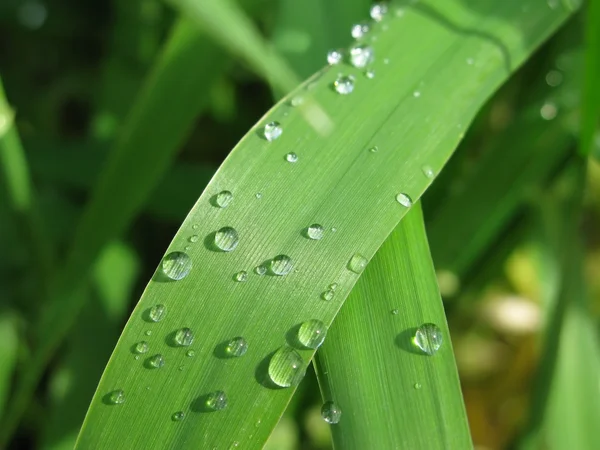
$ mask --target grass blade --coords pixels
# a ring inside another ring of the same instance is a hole
[[[587,22],[586,27],[585,74],[582,95],[582,108],[580,140],[580,154],[587,155],[592,151],[594,139],[597,131],[600,118],[600,86],[597,85],[600,78],[600,28],[597,23],[600,23],[600,2],[597,0],[590,0],[588,4],[586,18]]]
[[[4,408],[10,393],[13,375],[16,366],[19,348],[19,340],[15,321],[11,314],[2,311],[0,318],[0,360],[2,364],[0,368],[0,417],[3,417],[5,410]]]

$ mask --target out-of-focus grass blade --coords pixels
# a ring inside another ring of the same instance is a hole
[[[465,449],[472,446],[447,324],[426,237],[420,208],[414,208],[396,228],[377,253],[352,291],[328,334],[328,338],[317,353],[318,373],[325,401],[334,401],[342,411],[341,421],[331,427],[335,447],[345,449],[390,448]],[[426,323],[435,323],[441,330],[443,342],[440,351],[429,357],[412,342],[416,328]]]
[[[361,41],[372,42],[377,58],[373,65],[377,79],[364,77],[364,70],[345,65],[325,69],[276,106],[239,144],[225,161],[178,231],[167,252],[185,252],[193,266],[188,275],[179,281],[165,282],[163,269],[157,271],[128,322],[99,385],[78,440],[78,448],[118,448],[126,443],[129,447],[166,448],[257,447],[263,445],[289,401],[294,389],[274,389],[266,374],[271,355],[283,345],[298,346],[297,325],[309,319],[319,319],[329,326],[357,279],[365,259],[370,259],[409,209],[396,200],[408,204],[407,196],[417,202],[452,152],[465,128],[483,102],[524,58],[571,14],[565,9],[552,9],[536,0],[518,4],[487,0],[473,5],[457,0],[431,6],[422,3],[404,9],[400,18],[395,9]],[[289,106],[292,95],[321,106],[335,124],[330,135],[320,136],[304,119],[299,108]],[[290,255],[294,269],[282,277],[270,273],[261,277],[253,271],[259,265],[269,266],[277,255]],[[243,336],[249,344],[248,352],[240,358],[223,358],[223,345],[236,336]],[[342,96],[331,88],[340,72],[354,77],[354,92]],[[221,411],[208,412],[207,394],[225,390],[229,405]],[[240,241],[233,252],[219,252],[215,246],[233,237],[231,231],[215,232],[227,226],[236,228]],[[173,334],[188,326],[196,336],[190,347],[173,346]],[[281,121],[282,136],[271,141],[264,139],[264,124]],[[147,356],[137,362],[130,348],[144,339],[151,346]],[[321,223],[325,235],[319,241],[305,238],[307,226]],[[148,319],[149,309],[158,304],[165,305],[166,314],[158,323]],[[217,193],[230,190],[234,198],[226,208],[215,207]],[[338,283],[335,298],[327,302],[320,297],[331,283]],[[298,348],[301,359],[308,361],[315,351]],[[247,282],[234,282],[235,274],[246,270]],[[182,411],[186,417],[172,422],[173,414]],[[288,162],[288,152],[297,155],[297,162]],[[170,272],[168,258],[163,266]]]
[[[8,313],[5,309],[0,312],[0,360],[2,363],[0,366],[0,419],[7,413],[4,409],[7,400],[11,391],[12,381],[17,360],[19,345],[19,340],[15,321],[13,315]]]
[[[595,135],[598,129],[600,118],[600,86],[598,81],[600,78],[600,1],[596,0],[590,0],[587,7],[586,16],[587,23],[586,28],[585,73],[584,84],[582,92],[582,107],[580,141],[580,153],[587,156],[593,149]]]

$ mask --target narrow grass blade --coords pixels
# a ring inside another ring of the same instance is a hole
[[[341,421],[331,427],[335,448],[348,449],[387,448],[465,449],[472,446],[447,324],[428,247],[420,208],[414,208],[396,228],[377,253],[352,291],[330,330],[326,341],[317,353],[318,375],[325,401],[334,401],[342,411]],[[426,323],[435,323],[443,337],[443,345],[434,355],[429,356],[413,343],[416,329]]]
[[[6,311],[2,311],[0,315],[0,360],[2,363],[0,366],[0,418],[8,413],[4,408],[10,395],[13,377],[16,366],[19,349],[19,341],[16,324],[13,316]]]
[[[600,22],[600,2],[597,0],[592,0],[588,2],[586,17],[587,22],[586,27],[585,71],[584,84],[582,92],[582,105],[580,143],[580,153],[587,156],[592,150],[595,136],[598,131],[600,116],[600,87],[597,82],[600,78],[600,28],[598,25]]]
[[[78,440],[78,448],[118,448],[121,443],[148,448],[207,448],[239,445],[251,448],[263,445],[293,393],[293,389],[274,389],[267,369],[274,351],[285,345],[298,346],[298,325],[313,318],[329,325],[356,281],[365,258],[370,259],[409,209],[407,197],[417,201],[432,181],[431,172],[437,174],[454,149],[464,129],[484,101],[525,57],[571,14],[565,9],[550,10],[547,5],[532,1],[520,5],[490,1],[478,3],[475,10],[460,1],[449,1],[434,7],[422,4],[405,9],[399,18],[394,7],[386,20],[373,27],[375,60],[376,82],[363,76],[363,70],[346,65],[322,71],[267,114],[263,121],[248,133],[223,164],[180,228],[167,252],[185,252],[193,266],[188,275],[178,281],[167,282],[170,257],[161,264],[129,320],[98,387]],[[330,136],[319,136],[288,101],[292,95],[300,95],[322,106],[335,125]],[[242,358],[224,358],[223,345],[236,336],[243,336],[250,346]],[[215,233],[225,227],[235,227],[240,240],[234,251],[216,251],[224,243]],[[339,95],[332,87],[340,71],[356,78],[352,95]],[[221,411],[207,412],[207,394],[225,390],[229,405]],[[188,326],[196,336],[190,347],[173,345],[173,334]],[[152,359],[136,361],[130,347],[141,340],[148,340]],[[272,262],[277,255],[290,255],[294,269],[284,276],[275,276],[281,265]],[[265,123],[281,121],[282,136],[270,141],[265,138]],[[158,323],[148,320],[151,307],[163,304],[167,313]],[[323,225],[323,238],[315,240],[306,237],[310,224]],[[226,208],[218,208],[218,193],[231,190],[234,198]],[[334,300],[324,301],[321,294],[334,282],[339,284]],[[298,348],[302,361],[308,361],[315,351]],[[247,282],[233,281],[240,271],[247,271]],[[256,266],[267,265],[266,275],[254,274]],[[184,419],[171,423],[172,415],[182,410]],[[422,35],[417,44],[409,38]]]

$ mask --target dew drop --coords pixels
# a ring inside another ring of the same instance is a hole
[[[189,346],[193,343],[194,339],[193,331],[189,328],[182,328],[175,333],[175,341],[177,345],[182,346]]]
[[[261,276],[265,275],[267,272],[267,267],[263,265],[259,265],[254,269],[255,273]]]
[[[374,70],[368,70],[365,72],[365,76],[369,79],[373,79],[375,77],[375,73]]]
[[[255,194],[255,196],[257,199],[261,199],[263,195],[263,194],[259,192]]]
[[[152,333],[152,331],[151,330],[147,330],[145,333],[146,336],[150,336]]]
[[[330,289],[335,291],[338,287],[338,283],[333,283],[329,285],[329,289]]]
[[[322,405],[321,412],[322,417],[327,423],[332,424],[336,424],[340,421],[342,413],[341,409],[332,401],[328,401]]]
[[[306,368],[305,364],[300,354],[295,350],[287,346],[283,346],[274,353],[269,362],[268,371],[269,377],[273,383],[281,387],[288,387],[297,385],[301,381],[305,374]]]
[[[399,314],[399,310],[397,309],[392,309],[391,312],[393,315],[397,315]]]
[[[415,382],[414,387],[416,390],[420,390],[422,387],[421,383],[416,383]]]
[[[248,275],[249,274],[245,271],[241,271],[237,273],[236,273],[234,277],[235,281],[239,282],[243,282],[247,281]]]
[[[332,289],[328,289],[321,294],[321,298],[326,301],[330,301],[334,298],[335,294],[335,291]]]
[[[327,61],[329,65],[335,65],[339,64],[342,60],[343,58],[343,54],[341,50],[332,50],[328,52],[327,57]]]
[[[216,205],[221,208],[226,208],[231,203],[233,199],[233,195],[230,191],[226,190],[224,190],[217,194],[215,201]]]
[[[385,58],[383,61],[384,64],[387,65],[390,63],[390,59],[389,58]]]
[[[137,343],[134,348],[135,353],[142,354],[144,354],[148,352],[149,350],[149,346],[148,342],[145,341],[141,341]]]
[[[163,258],[161,265],[163,273],[171,280],[180,280],[186,277],[189,273],[192,267],[192,262],[189,256],[183,252],[176,251],[170,253]]]
[[[189,357],[194,357],[195,355],[195,351],[193,350],[189,350],[186,352],[186,356]]]
[[[166,308],[164,304],[159,304],[150,308],[149,313],[149,317],[153,322],[157,322],[161,321],[164,317],[166,312]]]
[[[377,22],[379,22],[383,20],[388,11],[388,7],[387,4],[380,2],[382,3],[377,3],[373,4],[370,10],[370,14],[371,18]]]
[[[411,207],[413,203],[411,197],[404,193],[399,193],[396,197],[396,201],[406,208],[410,208]]]
[[[200,227],[199,226],[198,224],[194,224],[192,227],[192,229],[196,230]]]
[[[276,275],[281,276],[287,275],[293,268],[293,264],[292,260],[289,256],[281,254],[277,256],[271,260],[270,265],[271,272]]]
[[[551,102],[547,102],[541,107],[540,112],[540,114],[543,119],[548,121],[553,119],[557,116],[558,110],[558,109],[555,103]]]
[[[372,147],[368,150],[372,153],[377,153],[379,149],[378,148],[377,146],[374,146]]]
[[[362,255],[358,253],[357,253],[353,255],[348,264],[348,269],[355,273],[359,274],[364,270],[368,263],[368,260]]]
[[[125,394],[123,390],[115,390],[109,394],[108,399],[109,403],[113,404],[114,405],[123,404],[125,401]]]
[[[331,230],[333,233],[337,232],[337,228],[336,227],[332,227]]]
[[[183,411],[179,411],[174,413],[173,414],[171,417],[173,421],[178,422],[184,419],[185,418],[185,414]]]
[[[312,240],[319,240],[323,238],[324,234],[324,228],[322,225],[318,224],[314,223],[316,224],[311,224],[306,230],[306,237],[307,237]]]
[[[342,95],[347,95],[351,93],[354,89],[354,77],[350,76],[343,76],[338,76],[333,85],[336,92]]]
[[[160,368],[164,366],[165,361],[162,355],[161,354],[157,354],[152,357],[148,360],[148,364],[153,368]]]
[[[298,157],[296,153],[292,152],[291,152],[287,154],[286,153],[285,159],[287,162],[294,163],[298,161]]]
[[[205,402],[206,407],[211,410],[216,411],[222,410],[226,408],[228,404],[228,400],[225,391],[216,391],[209,394],[208,395]]]
[[[234,250],[237,246],[239,242],[239,237],[237,232],[234,228],[230,227],[223,227],[216,232],[214,239],[215,246],[221,250],[225,252],[229,252]]]
[[[195,243],[197,242],[199,238],[198,235],[194,235],[190,236],[189,240],[191,243]]]
[[[292,107],[296,107],[299,106],[304,103],[304,98],[300,96],[295,96],[291,99],[290,103]]]
[[[242,337],[235,337],[229,341],[227,345],[225,350],[228,355],[236,357],[241,357],[247,352],[248,348],[248,344],[246,340]]]
[[[371,46],[364,45],[356,45],[350,48],[350,62],[354,67],[359,68],[365,68],[369,64],[373,62],[374,58],[374,52]]]
[[[419,91],[414,91],[413,93],[413,97],[417,98],[421,96],[421,92]]]
[[[422,166],[422,171],[425,176],[429,179],[430,179],[434,178],[434,174],[435,175],[433,170],[430,166],[426,165]]]
[[[362,37],[368,33],[370,29],[370,28],[367,22],[362,22],[352,26],[351,30],[351,34],[353,38],[358,39]]]
[[[298,339],[303,346],[312,349],[317,349],[323,342],[327,333],[327,326],[321,321],[316,319],[312,319],[303,323],[302,324],[298,332]]]
[[[467,66],[468,65],[473,65],[475,61],[473,60],[475,59],[470,57],[466,59]]]
[[[267,123],[264,127],[263,133],[266,140],[270,142],[278,139],[281,135],[283,130],[279,122],[275,121]]]
[[[443,341],[443,336],[441,331],[438,326],[432,323],[425,323],[418,328],[413,339],[414,344],[424,353],[431,356],[437,352],[441,346]]]

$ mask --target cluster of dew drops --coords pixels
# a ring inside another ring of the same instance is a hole
[[[281,388],[296,386],[304,377],[307,365],[300,353],[290,346],[284,345],[273,354],[268,363],[268,377],[273,384]],[[438,326],[432,323],[425,323],[416,329],[412,342],[422,354],[432,356],[440,349],[443,339],[442,332]],[[192,261],[188,254],[182,251],[174,251],[164,256],[160,268],[161,274],[173,281],[183,280],[192,270]],[[311,319],[301,324],[297,331],[297,341],[303,348],[315,350],[324,342],[328,327],[319,319]],[[294,262],[290,256],[281,254],[253,269],[254,273],[260,276],[268,274],[281,277],[288,275],[294,269]],[[211,245],[216,251],[231,252],[237,248],[240,238],[236,228],[226,226],[211,234]],[[355,68],[365,68],[374,61],[374,52],[370,46],[360,44],[349,48],[349,61]],[[191,348],[195,337],[192,329],[185,327],[175,331],[172,336],[174,346],[186,349],[186,357],[192,357],[196,354]],[[218,390],[203,396],[203,408],[208,411],[220,411],[228,406],[226,391]],[[228,341],[224,350],[228,358],[242,358],[249,350],[249,344],[244,337],[238,336]],[[323,404],[321,411],[322,418],[329,424],[336,424],[341,420],[342,411],[334,401],[328,401]],[[350,94],[354,88],[354,77],[341,75],[334,82],[334,90],[341,95]],[[325,226],[314,222],[301,232],[307,240],[320,241],[325,235]],[[369,260],[358,252],[348,260],[347,269],[357,274],[363,273]],[[218,208],[228,208],[235,198],[232,192],[224,190],[211,199],[212,205]],[[284,131],[278,122],[268,122],[264,128],[264,136],[269,142],[278,139]],[[150,322],[160,322],[167,315],[167,307],[158,303],[146,312]],[[146,358],[144,367],[154,370],[161,369],[167,362],[162,354],[155,354]],[[388,12],[387,3],[375,3],[369,12],[373,21],[380,22]],[[135,344],[132,349],[136,360],[150,353],[151,346],[145,339]],[[126,395],[122,388],[108,393],[108,404],[119,405],[125,403]],[[365,21],[352,26],[352,36],[358,39],[370,31],[370,24]],[[328,302],[334,299],[339,283],[332,283],[321,294],[321,299]],[[333,50],[326,55],[330,65],[340,64],[344,58],[343,51]],[[406,209],[414,204],[408,194],[398,193],[395,200]],[[248,280],[249,271],[243,270],[233,274],[232,280],[242,284]],[[183,411],[176,411],[170,418],[175,422],[181,422],[187,414]],[[294,163],[298,161],[296,153],[288,153],[285,158],[287,162]],[[433,170],[427,166],[422,169],[427,178],[434,178]],[[195,233],[188,238],[190,243],[197,243],[200,237]],[[373,78],[375,72],[368,70],[364,73],[369,78]],[[369,149],[374,153],[379,150],[376,146]],[[392,314],[397,315],[400,311],[393,309]],[[416,383],[415,388],[420,389],[421,385]],[[257,193],[256,197],[261,198],[263,194]],[[192,229],[197,230],[199,225],[194,225]],[[292,104],[302,102],[296,99]],[[151,336],[151,329],[145,335]],[[334,233],[337,228],[330,228]]]

